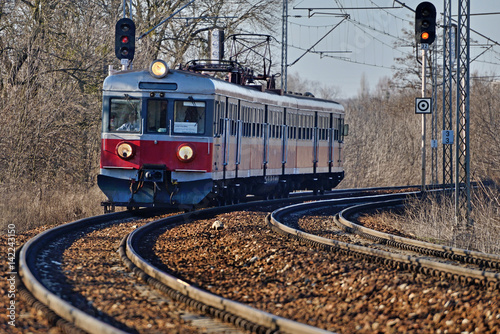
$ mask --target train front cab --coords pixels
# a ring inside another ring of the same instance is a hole
[[[108,198],[104,206],[146,207],[191,206],[200,203],[213,188],[211,176],[212,148],[213,143],[211,122],[213,110],[213,98],[209,95],[177,94],[173,91],[161,91],[157,88],[177,87],[156,85],[150,87],[158,89],[116,91],[104,91],[101,151],[101,171],[98,177],[98,185]]]

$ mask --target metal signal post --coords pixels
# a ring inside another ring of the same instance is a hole
[[[426,78],[427,56],[427,50],[429,49],[429,45],[434,42],[436,34],[435,32],[436,28],[436,8],[431,2],[422,2],[417,7],[415,11],[415,39],[418,46],[420,44],[422,51],[422,98],[425,98],[426,94]],[[429,110],[422,111],[422,137],[422,186],[421,184],[422,191],[425,191],[426,183],[426,123],[425,114],[431,112],[433,108],[429,107]],[[417,105],[417,110],[419,109]]]
[[[421,177],[422,183],[422,191],[425,191],[426,179],[426,121],[425,114],[422,114],[422,179]],[[422,93],[422,98],[425,98],[426,92],[426,73],[427,57],[427,53],[428,45],[424,44],[422,48],[422,87],[421,91]]]

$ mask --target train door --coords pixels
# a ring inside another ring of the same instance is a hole
[[[212,163],[213,165],[212,169],[213,173],[212,177],[217,180],[221,179],[223,178],[224,162],[224,128],[226,105],[226,98],[219,96],[215,101],[214,109],[213,130],[214,134],[213,147],[213,159]]]
[[[244,101],[240,101],[240,115],[238,123],[237,150],[238,154],[237,155],[238,178],[242,178],[251,176],[252,162],[252,151],[254,151],[254,142],[252,136],[252,107],[249,103]]]
[[[249,157],[249,176],[261,176],[265,173],[263,170],[265,166],[266,156],[265,144],[266,142],[264,134],[265,126],[265,108],[261,105],[251,105],[249,109],[249,115],[248,140],[244,139],[249,143],[243,143],[243,147],[249,148],[245,152],[245,157]]]
[[[312,125],[312,151],[313,173],[315,174],[317,173],[318,161],[318,148],[319,144],[318,135],[318,113],[314,111],[314,117]]]
[[[283,157],[284,153],[283,148],[283,110],[279,108],[275,107],[268,107],[267,126],[267,159],[268,175],[280,175],[282,171],[283,163]]]
[[[343,118],[338,118],[338,134],[339,138],[338,143],[339,141],[338,148],[338,156],[337,167],[342,167],[343,155],[343,145],[344,137],[347,133],[345,124]]]
[[[329,128],[328,130],[329,134],[328,147],[328,168],[329,168],[328,172],[332,174],[332,169],[334,166],[334,156],[335,156],[334,152],[336,136],[334,125],[336,121],[336,118],[334,118],[334,114],[330,114],[329,124]]]
[[[298,118],[297,111],[289,108],[286,111],[286,133],[283,140],[286,144],[286,151],[284,155],[285,165],[285,174],[294,174],[295,169],[297,166],[297,130]]]
[[[236,178],[237,154],[238,154],[237,150],[238,144],[237,140],[238,136],[238,100],[228,98],[226,105],[226,116],[224,120],[223,151],[224,178]]]
[[[318,112],[317,115],[316,139],[317,143],[317,164],[316,173],[325,173],[329,171],[329,153],[330,155],[329,146],[329,136],[330,118],[328,114]]]
[[[238,172],[242,169],[241,163],[242,161],[242,139],[243,127],[243,123],[241,115],[241,108],[240,101],[238,101],[237,110],[235,117],[236,122],[235,123],[235,134],[236,138],[235,139],[236,143],[235,152],[235,178],[241,177],[241,173]]]
[[[298,115],[297,146],[297,166],[299,173],[305,174],[309,174],[313,173],[314,152],[311,152],[311,148],[313,145],[314,113],[306,111],[299,111]]]
[[[331,129],[332,137],[330,151],[331,168],[330,171],[334,173],[333,168],[337,168],[342,166],[342,149],[343,143],[342,145],[343,138],[342,134],[343,124],[344,121],[337,115],[332,115],[331,123],[332,127]]]
[[[288,150],[289,130],[289,126],[287,123],[287,111],[286,107],[283,111],[283,122],[281,126],[282,140],[282,175],[286,174],[286,166],[288,159]]]
[[[263,127],[263,155],[262,159],[263,163],[263,175],[265,176],[267,175],[267,171],[269,159],[269,133],[268,112],[268,107],[266,104],[265,109]]]

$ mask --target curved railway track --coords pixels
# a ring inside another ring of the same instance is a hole
[[[310,253],[311,249],[293,244],[287,246],[288,240],[276,240],[266,233],[265,216],[285,202],[276,200],[250,209],[246,203],[225,209],[234,212],[239,217],[252,217],[251,221],[234,220],[232,213],[223,213],[222,208],[204,210],[152,220],[154,213],[145,211],[137,221],[130,213],[118,213],[81,220],[46,232],[29,241],[20,253],[20,274],[30,292],[22,292],[29,298],[31,293],[37,298],[30,301],[38,310],[47,307],[51,323],[75,332],[81,330],[98,333],[135,332],[161,332],[172,326],[185,326],[187,333],[201,331],[185,321],[177,313],[177,319],[160,321],[156,318],[164,315],[162,308],[169,308],[173,313],[179,304],[166,301],[164,295],[210,315],[235,324],[244,330],[260,333],[283,332],[315,332],[334,331],[344,328],[359,330],[368,326],[353,325],[342,316],[338,319],[319,310],[316,321],[307,320],[310,315],[299,316],[311,301],[316,309],[317,297],[304,301],[303,295],[309,295],[304,284],[315,293],[319,293],[311,282],[318,282],[332,299],[332,293],[327,285],[337,286],[337,283],[325,283],[326,277],[319,282],[315,276],[347,275],[345,267],[325,273],[323,267],[314,269],[315,263],[306,261],[303,268],[294,269],[289,257],[299,248],[310,256],[328,257],[331,265],[352,259],[337,259],[337,255]],[[96,259],[85,259],[85,240],[93,240],[94,245],[110,243],[107,252],[115,252],[121,242],[120,253],[109,257],[94,255]],[[212,251],[216,262],[195,264],[204,240],[213,245],[219,245]],[[186,270],[165,264],[165,259],[176,260],[163,248],[166,244],[187,253],[180,257]],[[142,299],[142,303],[154,303],[157,310],[140,320],[141,306],[128,307],[128,298]],[[249,238],[247,231],[258,239],[251,242],[236,241],[235,244],[220,246],[221,242],[234,233],[240,233],[239,238]],[[241,278],[252,286],[256,277],[255,287],[248,290],[237,278],[240,274],[231,270],[245,271],[260,265],[251,277]],[[242,266],[227,266],[231,261],[224,259],[228,252],[240,252],[236,257],[249,257]],[[86,292],[90,285],[102,294],[119,295],[106,307],[100,297]],[[223,220],[227,226],[221,231],[207,232],[217,218]],[[486,315],[495,321],[485,329],[500,328],[500,318],[493,314]],[[360,200],[354,198],[338,202],[339,210]],[[291,287],[300,292],[296,295],[287,293],[287,298],[283,299],[281,290]],[[216,281],[220,275],[234,275],[234,282]],[[332,309],[332,303],[327,300],[325,309],[339,313],[344,308]],[[95,276],[106,270],[114,272],[110,278]],[[65,256],[72,252],[76,262],[68,265]],[[288,204],[313,199],[309,198],[287,199]],[[189,269],[197,266],[200,274],[190,276]],[[261,243],[260,238],[268,239],[268,246],[250,246]],[[161,291],[159,295],[141,282],[148,283]],[[183,233],[168,235],[179,228],[194,234]],[[302,275],[291,284],[283,275],[291,277]],[[300,310],[286,308],[293,303],[299,303]],[[124,285],[134,285],[133,293],[125,289]],[[266,268],[270,265],[282,266],[279,270]],[[175,278],[166,276],[165,271],[177,274]],[[345,196],[345,190],[330,196]],[[389,321],[390,329],[400,325]],[[103,263],[107,270],[97,268],[98,264]],[[193,262],[186,266],[186,258],[192,258]],[[379,322],[372,322],[370,330],[375,328]],[[126,240],[122,237],[133,230]],[[120,225],[119,232],[111,231]],[[240,296],[233,291],[241,289]],[[122,266],[123,259],[129,270]],[[133,271],[136,281],[128,271]],[[316,270],[313,275],[307,270]],[[372,189],[370,193],[382,191]],[[267,302],[261,295],[269,297]],[[147,323],[138,325],[139,320]],[[220,272],[215,267],[221,265]]]
[[[280,221],[293,214],[325,208],[337,205],[338,201],[336,200],[299,204],[277,210],[268,216],[268,222],[276,232],[284,234],[312,244],[323,249],[337,251],[366,259],[366,260],[412,271],[444,278],[457,280],[463,283],[473,284],[500,289],[500,256],[435,244],[381,232],[364,227],[348,219],[360,213],[382,208],[402,205],[409,193],[408,194],[382,195],[362,199],[362,201],[373,200],[374,202],[361,204],[349,207],[334,216],[333,220],[340,231],[335,233],[328,233],[329,238],[307,233],[302,230],[288,226]],[[355,244],[340,241],[345,238],[345,233],[353,234],[372,241],[360,245],[357,240]],[[335,238],[334,235],[341,235],[343,238]]]
[[[101,235],[95,236],[96,232],[108,229],[116,225],[128,224],[128,231],[121,230],[121,237],[137,227],[136,219],[150,219],[158,214],[158,210],[144,210],[132,212],[120,212],[80,220],[52,228],[31,239],[22,247],[17,250],[18,265],[16,271],[20,274],[16,280],[19,293],[30,307],[45,314],[49,326],[58,326],[66,332],[112,333],[135,332],[136,330],[126,325],[126,321],[119,322],[100,309],[93,306],[93,300],[88,300],[89,296],[78,294],[85,289],[77,286],[77,281],[81,279],[85,282],[93,280],[86,266],[97,266],[91,261],[87,261],[86,255],[79,250],[96,248],[95,244],[88,245],[82,240],[96,238],[107,239],[112,232],[107,232],[105,236]],[[64,255],[73,245],[77,245],[71,256],[75,257],[76,263],[65,265]],[[102,294],[107,294],[106,287],[111,284],[100,284]],[[110,268],[120,274],[123,269],[116,265]],[[346,191],[338,191],[335,196],[342,196]],[[103,258],[96,261],[108,261]],[[113,307],[121,303],[113,303]],[[85,265],[78,265],[78,261]],[[304,198],[312,198],[310,195]],[[116,279],[112,278],[110,283]]]
[[[152,291],[147,285],[141,284],[123,267],[116,251],[122,237],[139,226],[155,218],[157,212],[150,210],[139,212],[124,212],[85,219],[51,229],[30,240],[19,253],[19,272],[24,286],[18,286],[19,293],[36,312],[44,314],[49,327],[58,326],[66,333],[148,333],[175,330],[185,333],[198,333],[203,328],[219,329],[228,333],[241,333],[223,324],[215,322],[191,312],[181,304]]]
[[[172,297],[211,315],[232,323],[254,333],[326,333],[327,331],[274,315],[211,293],[173,275],[169,274],[155,266],[150,259],[149,248],[140,246],[151,243],[151,235],[154,239],[161,231],[182,223],[186,221],[198,220],[211,218],[222,210],[218,209],[209,209],[163,219],[144,226],[131,233],[122,243],[120,247],[120,252],[123,260],[129,269],[133,271],[151,285]],[[248,204],[233,206],[233,210],[248,209]]]

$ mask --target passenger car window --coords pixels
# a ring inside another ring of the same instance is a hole
[[[111,99],[109,116],[108,125],[108,130],[115,132],[140,132],[140,126],[141,100],[128,97],[126,98],[115,98]]]
[[[191,134],[204,134],[205,130],[205,102],[195,101],[175,101],[174,108],[174,133]]]

